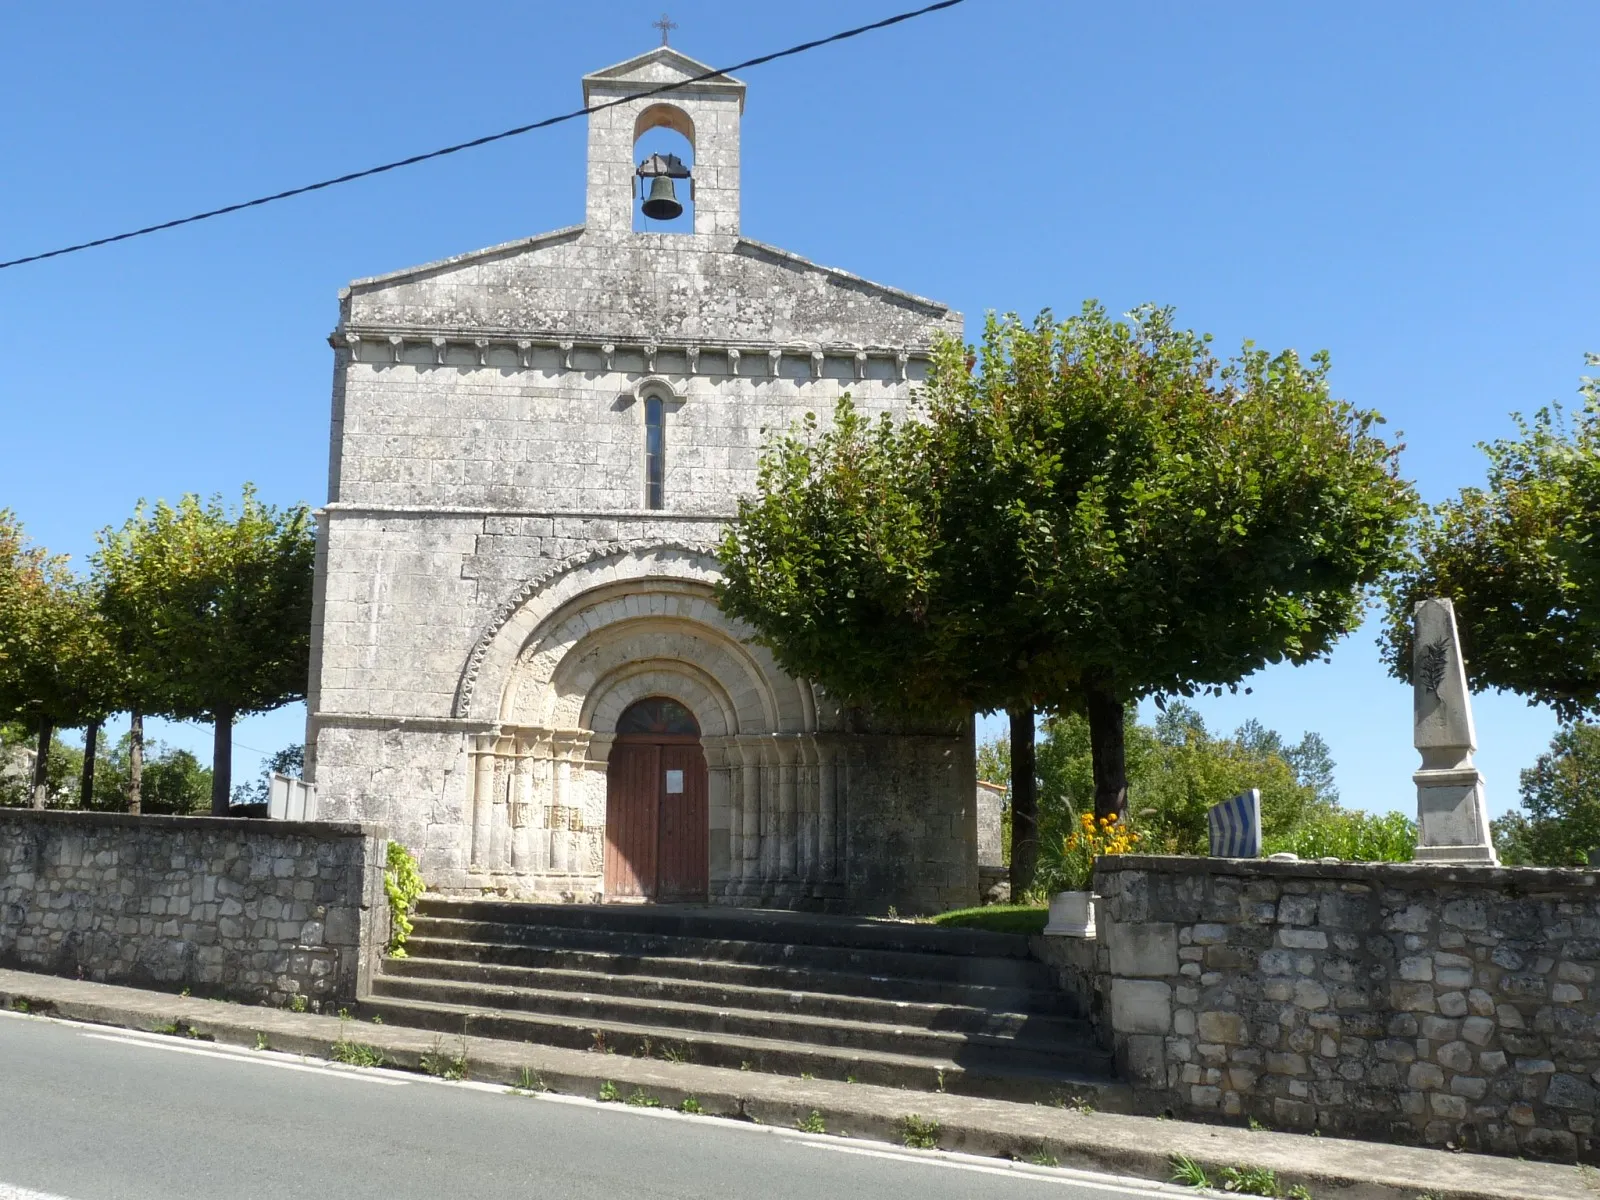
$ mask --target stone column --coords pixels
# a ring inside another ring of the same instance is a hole
[[[815,881],[819,876],[818,781],[816,744],[812,736],[804,735],[797,739],[796,793],[797,797],[797,874],[803,881]]]
[[[820,877],[825,880],[833,880],[837,874],[837,780],[834,745],[820,734],[815,740],[818,757],[818,808],[819,845],[818,866]]]
[[[797,740],[791,737],[783,737],[776,742],[778,757],[778,785],[779,845],[778,865],[780,878],[787,883],[796,879],[798,830],[797,795],[797,781],[799,750]]]
[[[471,833],[469,862],[472,869],[482,870],[490,852],[495,762],[494,749],[496,734],[479,734],[474,737],[473,763],[472,802],[470,815]]]
[[[1492,843],[1482,777],[1471,758],[1477,744],[1452,602],[1448,599],[1429,599],[1418,602],[1414,610],[1413,680],[1415,729],[1414,743],[1422,758],[1422,766],[1413,776],[1418,792],[1418,843],[1415,861],[1499,865]]]
[[[533,867],[531,860],[530,819],[533,803],[532,745],[527,734],[519,733],[515,740],[515,755],[512,785],[511,818],[511,870],[520,875],[530,874]]]
[[[761,811],[760,826],[761,848],[761,880],[769,885],[778,879],[780,874],[780,845],[782,838],[778,796],[779,790],[779,757],[776,745],[770,735],[761,740],[759,750],[761,761]]]
[[[510,809],[510,794],[514,740],[500,736],[495,740],[491,779],[492,793],[489,848],[487,866],[492,871],[505,871],[509,865],[511,856],[510,837],[511,828]]]
[[[759,745],[751,738],[740,737],[738,747],[741,760],[742,791],[742,856],[740,864],[740,879],[747,888],[760,880],[762,858],[761,816],[762,798],[761,757]]]
[[[534,737],[532,764],[532,805],[531,818],[533,825],[529,836],[533,846],[531,869],[538,874],[549,871],[551,866],[550,811],[553,800],[553,768],[551,738],[547,731],[539,731]]]
[[[560,874],[570,873],[572,867],[570,820],[568,811],[571,786],[571,764],[568,756],[570,748],[569,740],[564,734],[556,733],[552,735],[553,784],[550,825],[551,829],[551,871]]]

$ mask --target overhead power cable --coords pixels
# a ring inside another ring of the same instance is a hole
[[[318,191],[529,133],[623,104],[680,89],[909,21],[933,12],[954,7],[966,0],[939,0],[926,6],[714,70],[680,81],[668,83],[485,136],[328,179],[133,230],[2,262],[1,270],[132,239]]]

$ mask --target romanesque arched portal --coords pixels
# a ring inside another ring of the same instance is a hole
[[[475,736],[472,748],[469,875],[499,892],[552,899],[653,893],[613,871],[607,888],[607,779],[620,719],[635,704],[654,697],[682,707],[693,721],[706,772],[705,862],[709,897],[780,902],[827,901],[838,889],[845,777],[831,734],[819,728],[814,689],[789,677],[715,606],[711,583],[716,564],[706,556],[675,548],[612,555],[576,566],[528,595],[478,650],[478,674],[465,694],[468,715],[493,720],[494,731]]]

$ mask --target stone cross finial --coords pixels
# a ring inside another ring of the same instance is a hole
[[[1414,610],[1413,684],[1414,700],[1414,744],[1423,760],[1413,778],[1418,790],[1418,844],[1415,858],[1420,862],[1498,863],[1492,843],[1481,774],[1471,760],[1477,745],[1452,601],[1443,598],[1419,601]]]
[[[661,30],[662,46],[669,45],[669,32],[678,27],[676,23],[671,21],[668,15],[664,11],[659,20],[652,23],[653,27]]]

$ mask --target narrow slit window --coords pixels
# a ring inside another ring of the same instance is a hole
[[[645,422],[646,428],[645,445],[646,507],[650,509],[660,509],[664,507],[663,490],[665,446],[664,431],[664,405],[661,397],[652,395],[645,400]]]

